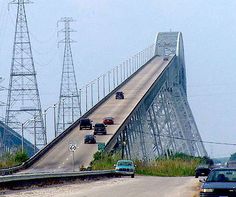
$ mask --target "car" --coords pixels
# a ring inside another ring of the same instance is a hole
[[[121,91],[117,92],[116,91],[116,95],[115,98],[118,99],[124,99],[124,93]]]
[[[106,125],[113,125],[114,124],[114,120],[113,117],[106,117],[103,119],[103,123]]]
[[[200,176],[208,176],[209,172],[210,174],[211,169],[209,165],[205,164],[206,165],[199,165],[195,170],[195,178],[198,178]]]
[[[118,174],[126,175],[130,175],[133,179],[135,175],[135,166],[132,160],[119,160],[115,166],[114,164],[115,168],[115,172]]]
[[[163,60],[164,61],[168,61],[170,59],[168,57],[164,57]]]
[[[200,191],[200,197],[213,197],[211,196],[218,197],[235,197],[236,195],[236,168],[214,168],[216,169],[212,169],[206,180],[204,179],[199,181],[203,183],[201,186]]]
[[[80,122],[80,130],[85,129],[83,128],[90,129],[91,131],[92,127],[92,120],[91,120],[88,118],[83,118],[85,119],[81,119]]]
[[[101,134],[102,134],[106,135],[107,133],[106,127],[108,127],[103,123],[96,123],[94,127],[94,135],[96,135],[100,133]]]
[[[232,161],[228,161],[226,164],[227,167],[231,168],[235,168],[236,166],[236,161],[234,160],[230,160]]]
[[[84,144],[96,144],[96,137],[94,135],[90,134],[86,135],[85,134],[84,140]]]

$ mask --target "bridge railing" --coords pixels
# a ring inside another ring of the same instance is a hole
[[[88,83],[80,89],[79,88],[80,104],[80,113],[83,114],[93,107],[100,101],[104,98],[117,87],[134,73],[154,56],[155,45],[153,43],[152,45],[148,47],[129,58],[124,61],[118,65],[114,67],[107,72],[101,75],[95,79]]]

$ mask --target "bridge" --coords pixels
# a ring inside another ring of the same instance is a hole
[[[153,57],[150,59],[141,67],[81,117],[87,117],[93,120],[94,123],[102,121],[104,117],[113,117],[115,124],[107,127],[107,135],[100,135],[96,137],[98,143],[105,144],[104,151],[109,152],[116,150],[122,150],[125,158],[138,159],[145,161],[154,159],[159,156],[168,155],[172,153],[183,153],[194,156],[206,156],[207,154],[203,144],[187,99],[186,74],[185,68],[183,38],[180,32],[166,32],[158,34],[154,45],[155,51]],[[94,132],[91,130],[79,130],[79,120],[78,120],[68,128],[50,143],[35,155],[30,161],[27,171],[33,172],[46,171],[71,171],[73,168],[71,153],[68,146],[72,143],[77,144],[77,149],[74,154],[75,170],[79,170],[81,166],[89,166],[94,154],[98,151],[98,144],[84,144],[84,136]],[[118,91],[123,91],[125,96],[125,100],[115,100],[115,93]]]
[[[22,136],[9,127],[1,121],[0,122],[0,135],[2,139],[3,139],[1,144],[0,145],[0,155],[1,155],[6,151],[15,151],[21,149],[22,145]],[[24,137],[23,141],[24,145],[23,144],[24,149],[30,157],[34,155],[36,149],[37,152],[38,150],[38,149],[34,147],[34,145],[26,139]]]

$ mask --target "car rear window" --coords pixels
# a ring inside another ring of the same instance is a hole
[[[96,124],[95,127],[105,127],[104,124]]]

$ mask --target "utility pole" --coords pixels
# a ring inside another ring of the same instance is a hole
[[[17,8],[15,31],[12,60],[11,67],[10,79],[9,83],[7,104],[5,121],[8,126],[17,132],[21,135],[21,131],[22,127],[21,123],[36,116],[35,124],[36,134],[36,141],[35,145],[39,148],[41,148],[46,145],[46,133],[43,120],[42,113],[40,98],[39,93],[36,76],[36,72],[34,64],[29,33],[26,14],[25,5],[31,3],[29,0],[13,0],[10,4],[16,4]],[[34,141],[32,137],[32,132],[33,124],[31,123],[25,127],[26,132],[24,137],[27,137],[30,142]],[[8,138],[6,135],[5,137],[6,141]]]
[[[71,124],[81,116],[81,111],[79,94],[77,86],[76,77],[74,67],[73,56],[72,54],[71,43],[74,43],[75,41],[71,39],[71,32],[75,32],[70,26],[72,22],[74,22],[75,21],[71,18],[69,17],[65,17],[60,19],[57,24],[62,23],[64,24],[64,28],[58,32],[64,34],[64,39],[60,41],[59,40],[59,44],[64,44],[64,50],[63,65],[61,82],[59,102],[58,110],[57,127],[57,135],[58,135],[64,131],[64,129],[68,128]]]

